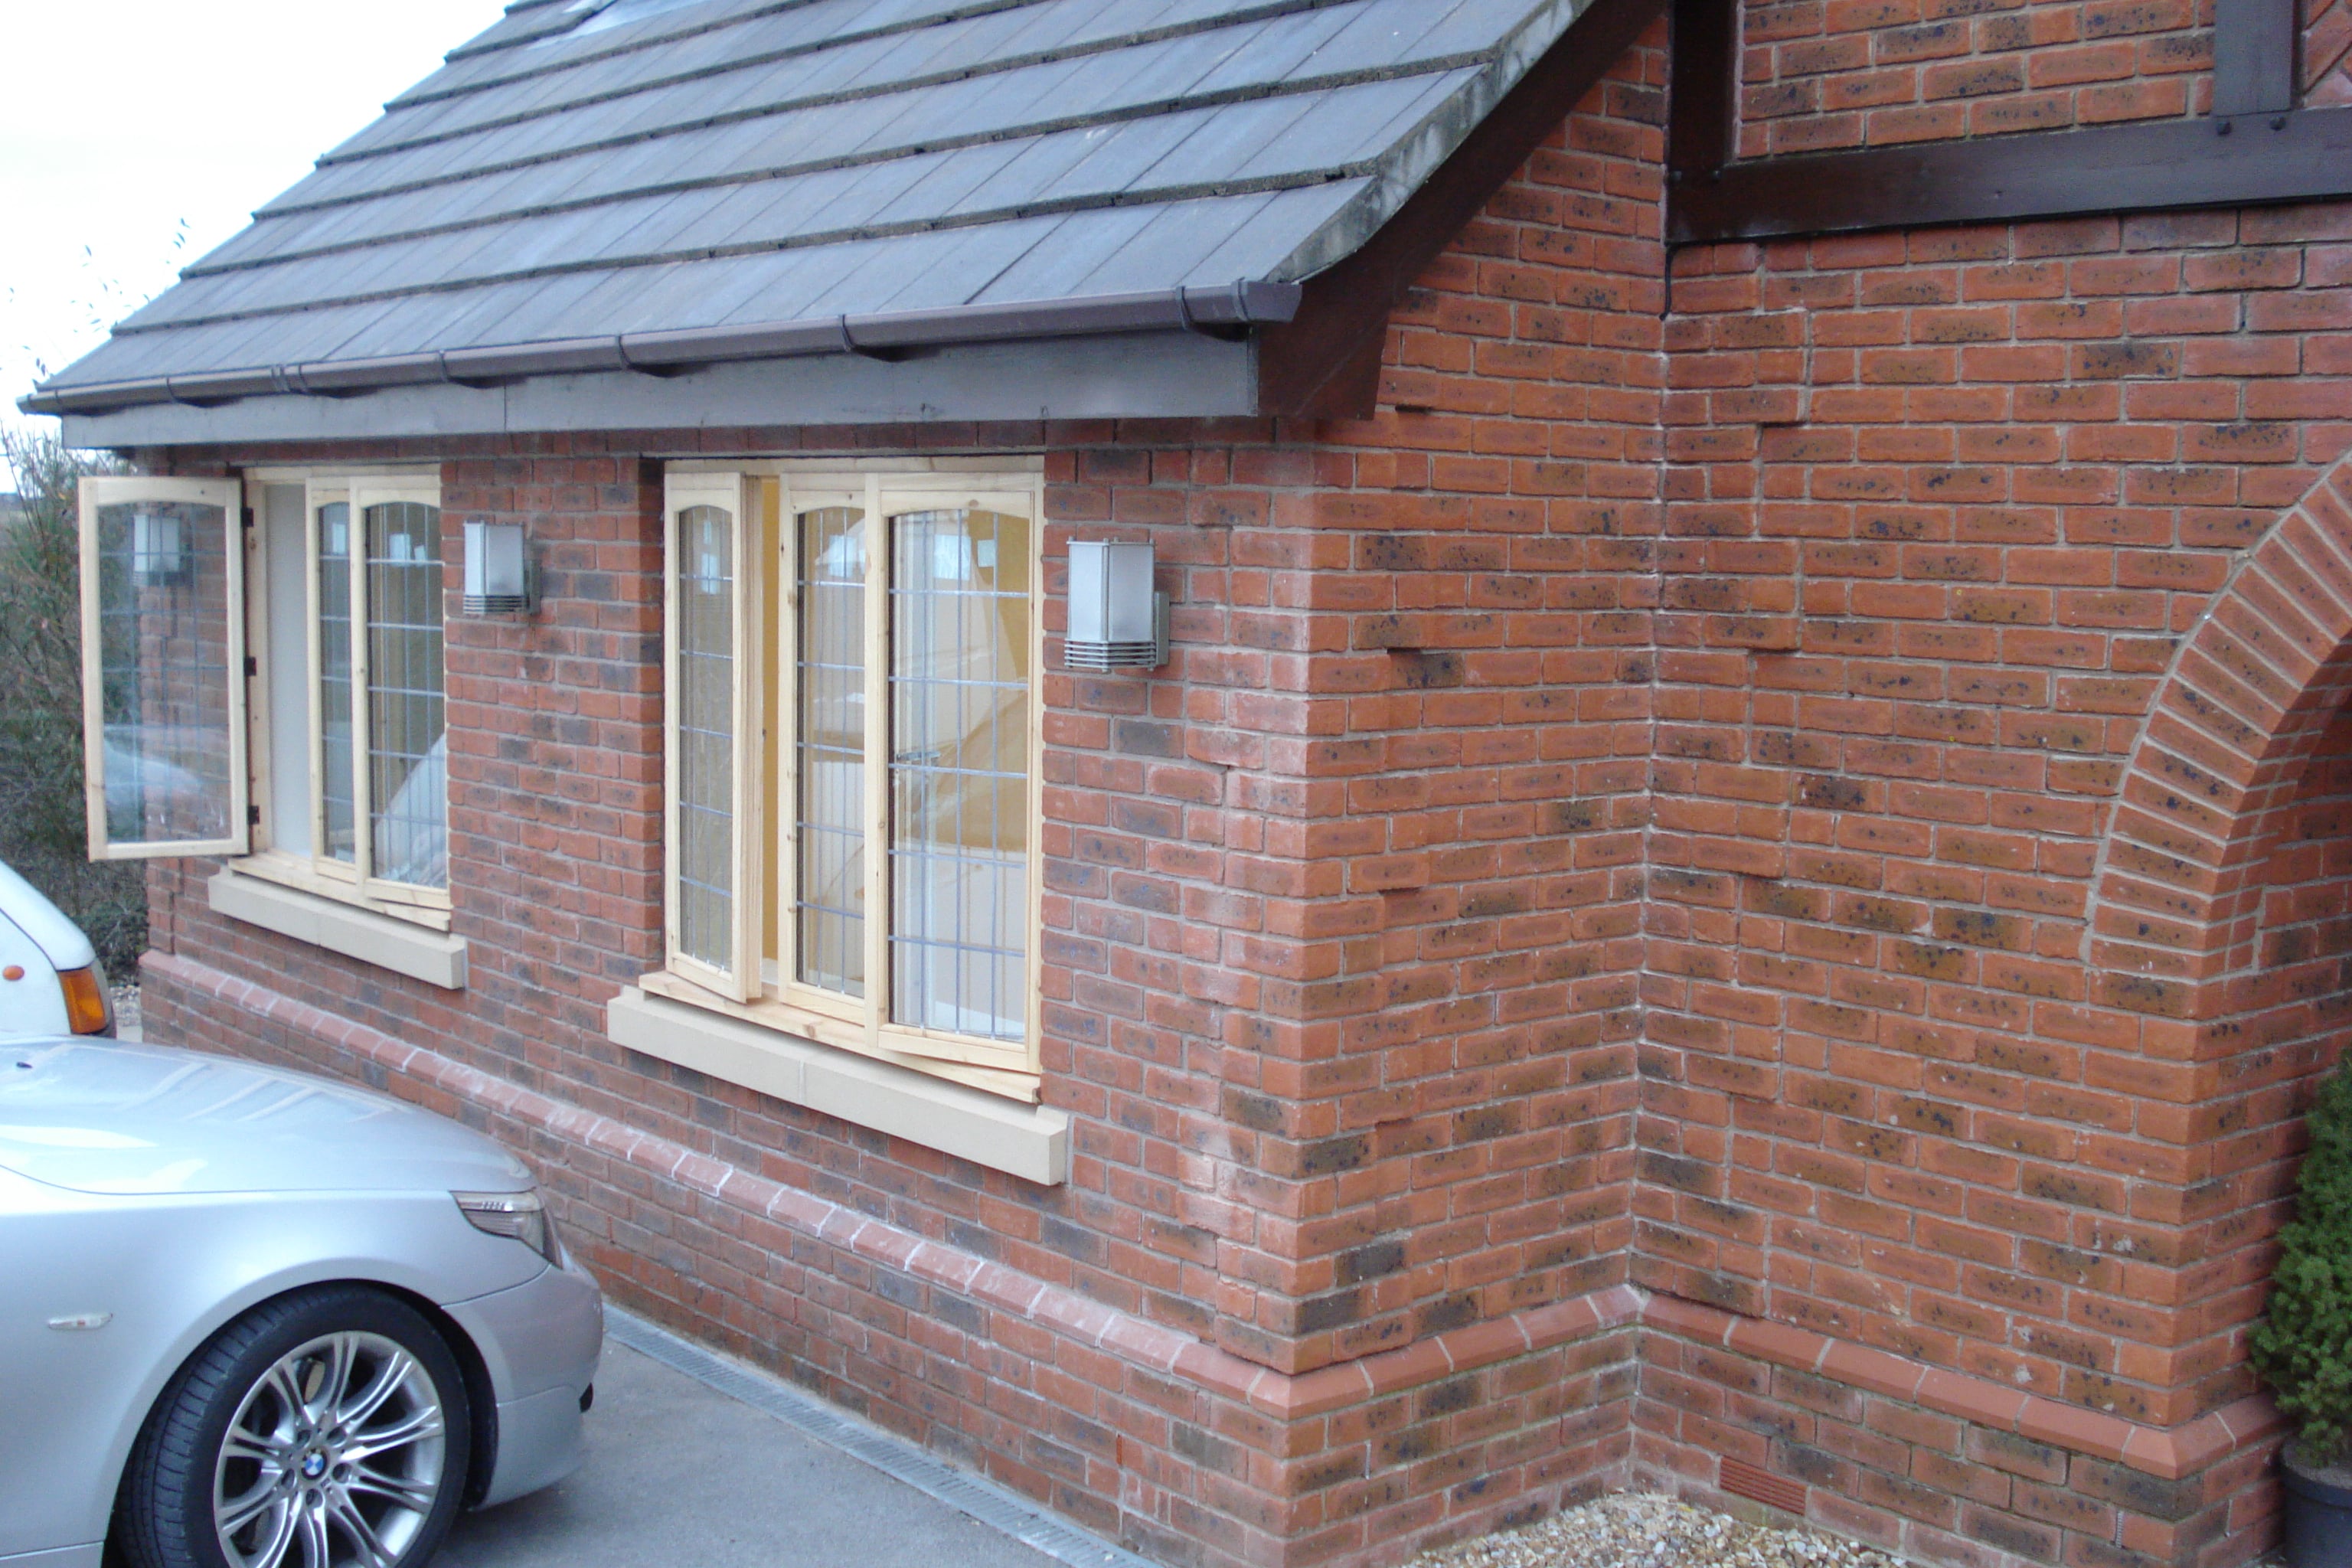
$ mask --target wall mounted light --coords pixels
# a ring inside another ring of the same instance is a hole
[[[1069,613],[1063,663],[1066,668],[1093,671],[1156,668],[1169,662],[1170,598],[1154,591],[1155,552],[1150,543],[1073,541],[1069,547]]]
[[[523,525],[469,519],[463,523],[465,543],[463,610],[466,615],[531,614],[536,608],[536,574],[531,571]]]

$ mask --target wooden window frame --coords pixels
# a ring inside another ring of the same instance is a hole
[[[763,898],[747,895],[764,877],[762,805],[756,759],[765,723],[761,649],[764,643],[762,533],[757,485],[738,473],[667,475],[664,505],[664,929],[666,961],[671,972],[734,1003],[747,1003],[760,995]],[[683,512],[704,506],[720,506],[730,517],[732,549],[730,682],[731,743],[730,851],[733,877],[730,962],[721,966],[684,952],[680,893],[680,722],[678,621],[680,563],[677,530]]]
[[[247,685],[235,668],[241,651],[237,635],[247,616],[246,530],[241,528],[240,494],[233,479],[110,476],[86,478],[79,486],[79,605],[84,703],[85,793],[89,853],[94,861],[245,854],[249,847],[252,784]],[[101,698],[103,646],[100,596],[101,566],[97,543],[98,515],[103,507],[143,500],[196,504],[218,509],[223,515],[224,577],[223,634],[227,665],[223,693],[229,792],[226,836],[211,839],[115,842],[110,836],[106,800],[105,718]]]
[[[247,512],[256,522],[245,531],[245,610],[250,696],[247,704],[251,798],[258,805],[249,853],[232,863],[238,872],[444,932],[450,929],[452,903],[448,890],[373,878],[367,751],[367,605],[363,509],[371,505],[410,500],[442,509],[438,468],[352,467],[247,469],[243,475]],[[348,864],[325,854],[324,763],[320,743],[321,729],[319,507],[339,498],[349,503],[352,689],[354,858]],[[274,662],[298,658],[304,672],[310,853],[278,847],[270,736],[274,712],[268,697]],[[299,649],[276,648],[270,635],[267,491],[280,485],[302,488],[303,637]]]
[[[737,647],[754,649],[755,680],[736,682],[737,705],[759,737],[736,784],[752,788],[749,832],[738,827],[737,848],[753,851],[738,887],[763,889],[756,911],[738,908],[739,948],[756,924],[757,990],[676,958],[642,983],[647,994],[713,1008],[767,1028],[1034,1103],[1042,1047],[1044,493],[1042,464],[1034,458],[670,464],[667,486],[740,484],[756,548],[739,557]],[[889,812],[890,788],[889,521],[929,503],[1012,511],[1028,519],[1029,674],[1025,752],[1028,778],[1023,1039],[1004,1042],[908,1025],[891,1019]],[[813,509],[856,505],[869,522],[865,585],[865,984],[857,998],[798,981],[798,517]],[[675,928],[676,898],[675,718],[666,719],[666,778],[673,803],[665,809],[666,929]],[[665,616],[665,689],[675,691],[676,620]],[[671,555],[679,505],[665,499],[665,555]],[[665,583],[675,582],[676,563],[665,560]],[[758,624],[757,640],[746,638],[747,622]]]

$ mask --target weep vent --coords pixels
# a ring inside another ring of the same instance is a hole
[[[1777,1476],[1759,1467],[1736,1458],[1725,1458],[1720,1460],[1719,1485],[1723,1491],[1756,1501],[1801,1518],[1806,1514],[1808,1487],[1796,1479]]]

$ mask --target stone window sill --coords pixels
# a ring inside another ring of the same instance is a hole
[[[608,1005],[607,1037],[620,1047],[1043,1185],[1059,1185],[1068,1178],[1069,1117],[1055,1109],[1023,1105],[926,1074],[837,1050],[629,986]]]
[[[467,950],[465,939],[324,897],[224,868],[206,882],[210,903],[214,912],[447,990],[465,989],[467,980]]]

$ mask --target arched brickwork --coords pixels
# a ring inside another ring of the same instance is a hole
[[[2269,1240],[2286,1215],[2312,1079],[2346,1040],[2344,908],[2352,875],[2352,458],[2330,469],[2247,555],[2180,647],[2138,739],[2116,799],[2088,916],[2089,999],[2138,1015],[2136,1057],[2126,1036],[2105,1071],[2138,1098],[2137,1130],[2154,1145],[2170,1147],[2168,1221],[2181,1227],[2182,1337],[2167,1351],[2168,1374],[2200,1410],[2253,1393],[2242,1336],[2260,1309],[2271,1264]]]
[[[2182,647],[2153,708],[2122,784],[2090,912],[2086,956],[2094,975],[2093,1000],[2146,1014],[2201,1023],[2244,1010],[2231,981],[2254,967],[2263,864],[2311,751],[2352,691],[2352,458],[2328,472],[2251,552]]]

